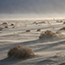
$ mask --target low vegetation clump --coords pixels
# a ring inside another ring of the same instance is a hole
[[[4,25],[8,25],[5,21],[3,24]]]
[[[8,55],[8,57],[15,58],[25,59],[28,58],[35,56],[34,52],[32,51],[33,50],[24,46],[18,45],[17,46],[9,50]]]
[[[62,23],[65,24],[65,22]]]
[[[8,28],[8,24],[5,22],[1,25],[4,25],[4,28]]]
[[[61,23],[64,21],[60,20]]]
[[[30,30],[26,30],[26,32],[30,32]]]
[[[61,32],[59,31],[55,32],[58,34],[61,34]]]
[[[11,28],[15,28],[15,25],[13,24],[9,25],[13,27]]]
[[[46,21],[41,22],[44,23],[46,23]]]
[[[59,30],[65,30],[65,27],[64,27]]]
[[[8,26],[5,26],[5,28],[8,28]]]
[[[41,31],[41,29],[37,29],[37,31]]]
[[[0,27],[0,31],[1,31],[5,28]]]
[[[14,24],[11,24],[11,26],[14,26]]]
[[[64,21],[60,20],[55,21],[61,23]]]
[[[39,38],[48,37],[53,37],[58,36],[56,34],[49,30],[45,31],[45,33],[41,33],[41,36],[40,34]]]
[[[55,21],[58,22],[59,22],[59,20]]]

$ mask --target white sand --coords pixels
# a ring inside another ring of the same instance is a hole
[[[8,29],[4,29],[3,31],[0,31],[0,65],[63,65],[63,64],[65,65],[64,62],[65,64],[65,38],[57,38],[43,39],[40,40],[39,37],[41,32],[43,32],[47,30],[53,30],[51,31],[55,32],[60,29],[60,28],[64,26],[63,23],[57,23],[54,21],[52,21],[52,26],[56,27],[54,28],[56,29],[52,29],[51,26],[50,26],[46,23],[47,24],[42,23],[44,24],[36,24],[38,25],[34,24],[32,23],[34,22],[28,21],[30,22],[26,21],[24,24],[24,21],[22,22],[19,21],[19,22],[15,28],[10,27],[10,26],[9,27]],[[10,48],[12,48],[17,45],[19,44],[23,45],[32,49],[37,56],[36,57],[22,60],[21,58],[20,60],[18,59],[19,60],[11,59],[7,58],[7,52],[8,52]],[[15,23],[17,22],[8,22],[9,25],[10,25],[11,24],[10,23]],[[41,31],[39,32],[37,32],[37,29],[41,29]],[[31,32],[26,32],[26,30],[31,30]],[[64,34],[65,32],[65,31],[62,31],[60,32]],[[22,27],[21,25],[22,23]]]

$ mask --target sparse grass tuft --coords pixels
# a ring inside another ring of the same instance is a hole
[[[0,31],[1,31],[5,28],[0,27]]]
[[[63,27],[59,30],[65,30],[65,27]]]
[[[26,30],[26,32],[30,32],[30,30]]]
[[[14,24],[11,24],[11,26],[14,26]]]
[[[8,25],[5,21],[3,24],[4,25]]]
[[[55,21],[61,23],[64,21],[60,20]]]
[[[41,29],[37,29],[37,31],[41,31]]]
[[[4,28],[8,28],[8,24],[5,22],[1,25],[4,25]]]
[[[12,28],[15,28],[15,25],[13,24],[11,24]]]
[[[55,33],[60,34],[62,33],[58,31]]]
[[[41,22],[44,23],[46,23],[46,21]]]
[[[8,55],[8,57],[17,58],[24,59],[32,57],[35,55],[33,51],[31,51],[33,50],[24,46],[18,45],[17,46],[9,50]]]
[[[65,22],[62,23],[65,24]]]
[[[40,38],[49,37],[53,37],[58,36],[56,34],[49,30],[45,31],[45,33],[40,33],[42,34],[38,37]]]

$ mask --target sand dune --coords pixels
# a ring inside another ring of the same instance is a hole
[[[5,30],[0,31],[0,65],[64,65],[65,63],[65,38],[60,37],[56,37],[50,38],[39,39],[39,37],[41,33],[47,31],[45,30],[50,30],[56,33],[57,34],[59,34],[55,32],[59,31],[60,28],[64,27],[63,23],[59,23],[55,21],[54,22],[53,20],[51,25],[56,29],[53,29],[48,23],[40,25],[40,27],[37,23],[37,25],[29,22],[27,23],[26,21],[27,25],[28,26],[17,26],[19,27],[15,26],[15,28],[10,27],[10,24],[8,25],[9,27],[8,29],[3,29]],[[17,44],[23,45],[32,49],[36,55],[35,57],[26,59],[15,59],[9,58],[8,59],[7,54],[10,48],[12,48],[17,45],[19,45]],[[64,35],[65,31],[63,30],[59,32],[62,32],[60,33]],[[31,30],[30,32],[26,32],[26,30]],[[41,31],[37,31],[37,29],[41,29]],[[17,21],[12,22],[14,23]],[[22,23],[21,21],[20,23]],[[17,24],[19,25],[19,23]]]

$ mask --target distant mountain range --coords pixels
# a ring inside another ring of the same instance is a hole
[[[29,14],[33,13],[36,14],[34,13],[39,14],[52,13],[63,13],[61,14],[65,13],[65,0],[0,0],[0,14],[4,14],[2,13],[7,14],[12,14],[13,13],[18,14],[22,13],[20,14]]]

